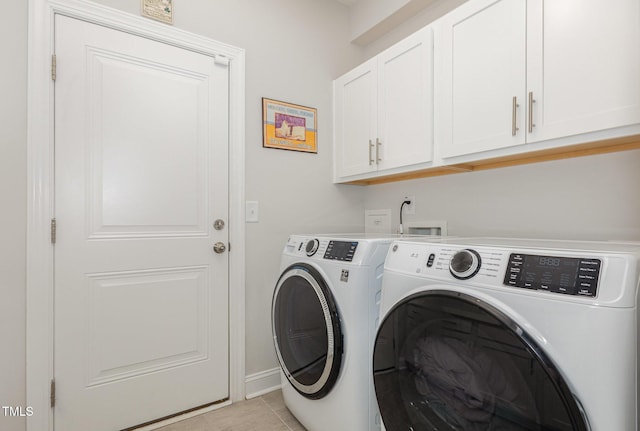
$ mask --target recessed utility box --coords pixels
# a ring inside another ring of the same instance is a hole
[[[447,222],[440,220],[429,220],[427,221],[413,221],[404,223],[404,233],[410,235],[432,235],[447,236]]]

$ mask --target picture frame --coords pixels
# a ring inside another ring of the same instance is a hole
[[[141,0],[141,15],[173,26],[173,0]]]
[[[290,103],[267,98],[262,98],[263,122],[263,147],[311,153],[318,153],[317,136],[317,109]]]

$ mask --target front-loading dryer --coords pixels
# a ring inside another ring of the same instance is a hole
[[[381,319],[374,346],[373,369],[375,391],[384,427],[390,431],[554,430],[629,431],[638,429],[638,292],[640,243],[578,242],[483,238],[444,238],[437,241],[398,241],[391,245],[385,266],[380,310]]]
[[[380,422],[373,390],[371,358],[378,315],[383,266],[389,245],[397,236],[357,235],[292,235],[286,244],[281,261],[281,274],[275,288],[272,304],[272,323],[274,342],[278,360],[281,366],[283,397],[288,408],[309,431],[368,431],[380,429]]]

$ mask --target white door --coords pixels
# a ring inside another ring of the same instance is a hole
[[[213,220],[228,222],[228,68],[208,56],[75,19],[57,16],[55,23],[55,49],[58,65],[55,86],[55,211],[57,222],[57,241],[55,245],[55,308],[54,371],[57,395],[54,417],[56,431],[115,431],[228,398],[228,253],[215,254],[211,247],[217,242],[228,244],[228,228],[214,229]]]
[[[339,78],[334,82],[335,138],[336,177],[347,177],[377,170],[376,151],[377,125],[377,63],[375,57]]]
[[[463,155],[521,144],[525,143],[526,45],[526,0],[483,0],[464,4],[443,18],[443,59],[442,63],[443,79],[443,100],[445,104],[442,114],[444,131],[443,156],[448,157]]]
[[[529,1],[528,22],[527,86],[534,100],[531,119],[535,125],[528,134],[527,141],[532,142],[640,123],[640,21],[640,3],[636,0],[618,0],[611,2],[596,0]]]
[[[379,169],[388,169],[432,161],[433,139],[433,38],[431,28],[424,28],[378,55],[378,134],[381,144],[379,150]]]

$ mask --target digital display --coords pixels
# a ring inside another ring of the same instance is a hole
[[[601,263],[600,259],[515,254],[511,254],[509,264],[505,276],[504,284],[517,287],[574,295],[595,296],[597,288],[598,277]]]
[[[542,266],[546,266],[559,267],[560,265],[560,260],[559,258],[547,257],[540,257],[539,260],[539,265]]]
[[[526,287],[533,287],[545,290],[564,292],[573,292],[577,281],[577,273],[580,259],[572,258],[558,258],[543,256],[526,256],[524,262],[522,277]]]

